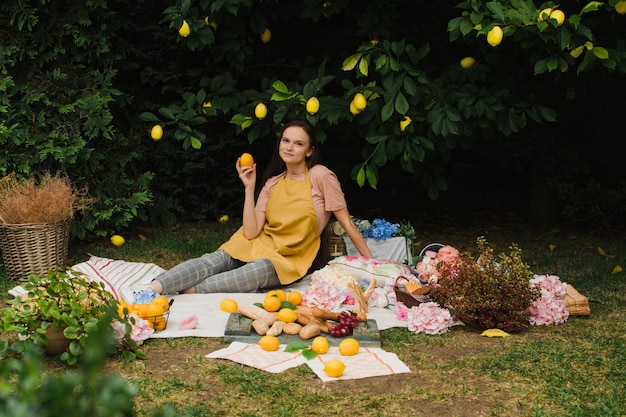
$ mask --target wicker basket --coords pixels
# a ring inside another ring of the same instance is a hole
[[[417,290],[412,293],[408,291],[404,285],[403,281],[409,282],[407,278],[403,276],[399,276],[396,280],[394,287],[394,292],[395,292],[397,301],[401,302],[410,308],[411,307],[419,305],[421,303],[431,301],[427,294],[430,292],[431,288],[427,286],[424,286]]]
[[[63,222],[51,224],[0,224],[0,249],[6,272],[10,279],[20,279],[32,274],[46,274],[48,270],[57,267],[64,267],[68,251],[71,219]]]

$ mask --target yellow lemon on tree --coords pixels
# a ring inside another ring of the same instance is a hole
[[[309,114],[313,115],[317,113],[319,111],[320,103],[319,105],[319,101],[316,97],[312,97],[307,100],[306,106],[306,110]]]
[[[264,300],[262,304],[263,308],[267,311],[271,312],[275,312],[279,310],[282,302],[281,301],[277,296],[267,296]]]
[[[409,116],[405,116],[404,121],[403,119],[400,123],[400,128],[403,133],[409,124],[411,124],[412,120]]]
[[[487,37],[487,41],[490,45],[494,47],[499,45],[501,42],[503,38],[503,33],[502,29],[498,26],[496,25],[488,32]]]
[[[125,240],[122,236],[118,235],[114,235],[112,236],[111,236],[110,240],[113,245],[119,247],[125,244]]]
[[[553,10],[550,14],[549,18],[554,19],[557,21],[557,26],[561,26],[564,23],[565,19],[565,15],[563,11],[559,10]]]
[[[333,359],[326,362],[323,369],[326,374],[330,377],[337,377],[341,376],[344,372],[345,368],[345,364],[341,361],[337,359]]]
[[[238,305],[236,301],[230,298],[224,298],[223,300],[222,298],[220,305],[220,309],[225,312],[232,313],[236,312],[238,307]]]
[[[225,214],[218,218],[218,222],[223,223],[225,223],[229,221],[229,216]]]
[[[354,105],[359,111],[363,111],[366,107],[367,106],[367,102],[363,94],[361,93],[356,93],[353,99]]]
[[[163,135],[163,130],[161,126],[159,125],[154,125],[151,130],[151,134],[150,132],[151,138],[155,141],[157,141],[161,139]]]
[[[297,317],[296,313],[293,309],[287,308],[283,308],[278,311],[277,319],[283,322],[288,323],[292,323],[296,321]]]
[[[349,107],[351,114],[356,115],[358,115],[361,111],[355,105],[354,100],[352,100]]]
[[[263,350],[270,351],[276,351],[279,347],[280,343],[279,339],[275,336],[272,336],[266,335],[262,337],[261,337],[257,343]]]
[[[311,344],[311,350],[312,350],[318,354],[326,354],[329,348],[329,344],[327,338],[323,336],[318,336],[313,339],[313,340]]]
[[[263,43],[268,43],[271,39],[271,32],[269,28],[267,28],[262,32],[261,37],[261,39]]]
[[[626,1],[620,1],[616,3],[614,7],[617,13],[622,15],[626,14]]]
[[[546,8],[542,10],[541,10],[538,17],[538,21],[543,21],[549,18],[552,10],[552,8]]]
[[[339,347],[339,351],[342,355],[347,356],[352,356],[357,354],[359,350],[360,346],[359,342],[353,338],[346,338],[340,342]]]
[[[251,154],[247,153],[243,153],[240,157],[240,165],[243,166],[251,166],[254,164],[254,160]]]
[[[472,57],[464,57],[460,62],[460,66],[464,69],[468,69],[472,67],[475,63],[475,59]]]
[[[255,117],[260,120],[264,119],[267,115],[267,108],[265,104],[264,103],[260,103],[255,107],[254,114],[255,112]]]
[[[301,304],[303,299],[302,293],[296,290],[291,290],[287,295],[287,301],[288,301],[297,306]]]
[[[190,35],[191,31],[190,27],[186,20],[183,20],[183,22],[179,30],[179,35],[182,37],[186,37]]]

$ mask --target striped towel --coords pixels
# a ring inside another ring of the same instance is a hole
[[[88,261],[77,264],[71,267],[71,269],[82,274],[89,280],[95,282],[101,282],[105,285],[105,289],[113,295],[116,299],[120,299],[120,289],[125,286],[134,286],[140,284],[147,284],[157,276],[166,270],[152,263],[131,262],[92,256]],[[16,297],[26,292],[20,285],[10,290],[9,293]]]

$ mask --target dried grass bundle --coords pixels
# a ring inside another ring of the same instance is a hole
[[[86,189],[77,190],[73,185],[67,175],[62,173],[51,174],[47,171],[38,180],[32,177],[21,180],[17,180],[14,174],[5,177],[0,180],[0,221],[5,224],[49,224],[62,222],[72,218],[76,211],[84,209],[90,204]]]

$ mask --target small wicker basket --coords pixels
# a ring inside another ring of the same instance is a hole
[[[427,295],[431,289],[429,286],[423,286],[417,290],[412,292],[409,292],[404,285],[404,281],[409,282],[408,278],[403,276],[399,276],[396,280],[394,286],[394,292],[395,292],[397,301],[401,302],[410,308],[411,307],[416,306],[422,303],[431,301]]]
[[[64,267],[68,251],[71,218],[63,222],[51,224],[6,224],[0,223],[0,249],[6,272],[10,279],[20,279],[32,274],[42,275],[54,267]]]

